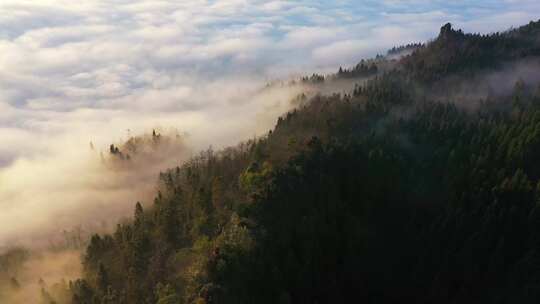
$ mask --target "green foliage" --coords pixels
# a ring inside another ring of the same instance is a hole
[[[169,284],[165,285],[158,283],[156,290],[157,300],[156,304],[176,304],[180,303],[180,298],[177,294],[175,290]]]
[[[513,91],[489,95],[473,104],[466,103],[477,97],[456,95],[454,102],[441,102],[437,97],[460,88],[468,81],[446,81],[452,77],[473,76],[513,60],[538,56],[539,23],[532,23],[522,28],[488,36],[468,35],[444,25],[438,39],[424,46],[410,46],[416,51],[401,60],[393,70],[378,70],[383,61],[365,62],[350,70],[340,69],[342,78],[367,73],[373,79],[351,88],[351,93],[313,97],[279,119],[274,129],[268,135],[219,152],[208,149],[183,165],[160,174],[157,194],[152,204],[136,204],[133,222],[119,225],[113,235],[92,236],[84,257],[84,279],[71,284],[74,303],[248,303],[335,303],[356,302],[379,303],[536,303],[540,298],[540,121],[539,86],[526,79],[517,82]],[[303,81],[315,83],[326,81],[323,76],[315,75]]]
[[[377,74],[378,68],[375,62],[368,63],[363,60],[354,67],[350,69],[344,69],[340,67],[338,73],[336,74],[337,78],[360,78],[373,76]]]
[[[465,34],[460,30],[454,30],[450,23],[443,26],[437,39],[430,43],[427,47],[418,49],[403,60],[403,66],[410,75],[422,80],[432,82],[454,73],[470,74],[480,69],[501,67],[503,63],[527,57],[540,56],[540,42],[537,38],[540,32],[540,20],[517,29],[502,33],[497,33],[489,35]]]
[[[267,180],[269,176],[272,171],[272,165],[266,161],[261,165],[257,162],[253,162],[240,176],[240,188],[249,193],[253,193],[262,188]]]

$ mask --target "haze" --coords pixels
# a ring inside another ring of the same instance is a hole
[[[481,32],[506,29],[535,19],[540,6],[536,1],[455,1],[449,4],[444,1],[342,1],[119,1],[3,0],[0,6],[0,190],[0,246],[32,239],[81,223],[86,224],[129,215],[136,200],[153,187],[152,181],[159,171],[178,164],[192,153],[212,145],[219,147],[262,134],[272,127],[276,117],[290,108],[289,100],[301,91],[298,87],[260,91],[268,81],[285,79],[315,72],[326,73],[384,51],[391,46],[426,40],[435,37],[441,24],[451,22],[466,31]],[[99,165],[99,151],[107,151],[109,144],[122,142],[132,135],[148,133],[157,128],[178,130],[189,147],[152,166],[152,170],[137,171],[138,178],[109,179],[108,171]],[[146,186],[131,191],[140,182]],[[96,150],[88,148],[91,141]]]

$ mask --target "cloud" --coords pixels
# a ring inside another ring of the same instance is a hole
[[[166,168],[179,165],[197,151],[211,146],[218,148],[266,133],[274,124],[277,117],[292,107],[289,101],[306,88],[300,87],[262,89],[269,80],[316,72],[329,72],[383,52],[392,46],[427,40],[437,35],[440,26],[449,21],[467,31],[480,32],[500,31],[539,18],[540,4],[532,0],[515,1],[511,0],[454,1],[400,0],[333,1],[195,0],[93,0],[83,1],[61,0],[2,0],[0,6],[0,198],[0,250],[17,244],[39,249],[62,241],[63,231],[80,225],[85,232],[109,230],[121,219],[131,215],[136,201],[152,202],[158,173]],[[12,303],[35,302],[41,287],[34,278],[43,277],[49,285],[63,278],[76,278],[80,272],[79,252],[61,251],[31,258],[27,266],[31,271],[25,272],[18,278],[25,287],[8,300]],[[148,134],[153,128],[170,135],[182,134],[181,140],[133,157],[130,167],[111,161],[108,151],[110,143],[119,145],[132,135]],[[323,93],[350,88],[349,81],[323,89]]]
[[[55,230],[83,219],[72,214],[87,213],[86,219],[100,218],[99,210],[110,208],[117,218],[124,215],[141,194],[133,191],[129,183],[114,181],[119,177],[96,166],[96,157],[87,150],[91,140],[98,150],[106,150],[109,144],[126,138],[127,129],[134,134],[143,133],[157,127],[174,128],[189,134],[188,143],[194,151],[209,146],[220,147],[262,134],[272,127],[277,116],[291,107],[287,101],[302,89],[260,91],[268,80],[299,74],[335,70],[340,65],[353,65],[361,58],[376,55],[395,45],[426,40],[435,36],[441,24],[450,21],[469,31],[488,32],[522,24],[539,17],[540,5],[534,1],[484,0],[472,4],[467,1],[364,1],[361,5],[354,1],[264,1],[260,0],[178,1],[167,0],[153,1],[94,0],[86,1],[56,0],[3,0],[0,6],[0,136],[0,207],[4,209],[0,219],[0,245],[24,233],[30,237],[38,230],[52,222]],[[151,193],[152,181],[160,168],[156,165],[139,180]],[[182,161],[183,156],[155,163],[166,166]]]
[[[4,123],[11,121],[12,126],[0,127],[0,134],[4,145],[0,148],[3,167],[0,171],[0,199],[2,210],[0,220],[3,224],[0,234],[0,247],[10,245],[43,246],[65,229],[80,225],[88,229],[100,228],[101,223],[106,222],[110,225],[131,213],[135,202],[140,201],[147,204],[152,201],[158,174],[161,170],[180,165],[196,151],[212,145],[219,147],[235,142],[239,138],[245,139],[267,132],[274,122],[275,117],[291,108],[289,100],[300,92],[300,88],[256,90],[247,80],[232,80],[213,83],[202,88],[185,87],[144,90],[128,98],[110,98],[110,108],[98,107],[94,108],[84,107],[62,111],[46,109],[42,102],[36,103],[43,106],[36,109],[32,106],[16,107],[5,103],[1,105]],[[100,154],[108,158],[108,147],[110,143],[120,144],[129,138],[130,134],[140,134],[153,129],[167,129],[176,127],[183,140],[178,145],[152,150],[145,157],[132,157],[133,168],[122,170],[103,164]],[[193,104],[179,103],[186,95],[193,96]],[[52,103],[49,108],[64,107]],[[90,149],[90,141],[95,149]]]
[[[43,302],[42,294],[44,289],[64,298],[70,298],[67,292],[68,286],[68,281],[77,279],[81,276],[82,270],[82,266],[80,260],[81,253],[77,251],[72,250],[57,252],[43,252],[39,254],[14,250],[12,254],[16,253],[18,258],[12,259],[10,263],[0,273],[0,289],[1,293],[0,298],[3,302],[15,304],[34,303],[38,303]]]

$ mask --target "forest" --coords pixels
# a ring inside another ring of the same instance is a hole
[[[300,94],[295,101],[296,108],[281,116],[268,134],[219,151],[209,148],[179,166],[160,173],[153,202],[135,202],[131,220],[119,223],[112,234],[92,234],[83,253],[82,278],[53,284],[42,282],[42,304],[54,304],[318,303],[537,303],[540,299],[540,20],[508,31],[486,35],[466,34],[446,23],[433,41],[392,48],[387,55],[363,61],[351,68],[340,68],[336,74],[307,76],[300,80],[314,86],[346,79],[353,80],[349,91],[330,94]],[[16,277],[9,275],[29,255],[24,249],[14,249],[0,257],[0,279],[8,282],[12,289],[20,288]],[[111,145],[107,158],[119,163],[129,162],[136,139],[119,146]],[[148,141],[157,144],[167,138],[154,131]]]

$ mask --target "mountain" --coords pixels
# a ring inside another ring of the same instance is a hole
[[[425,48],[420,48],[411,56],[405,57],[402,63],[405,71],[409,74],[418,79],[426,81],[434,81],[439,80],[446,75],[455,73],[474,74],[479,69],[496,68],[505,63],[530,57],[540,56],[540,43],[538,39],[540,32],[540,25],[538,21],[510,31],[488,35],[470,34],[465,34],[460,30],[454,30],[451,24],[447,24],[442,27],[439,36]]]
[[[316,84],[354,78],[348,93],[297,97],[298,108],[282,116],[269,134],[221,151],[206,150],[181,166],[161,173],[153,204],[137,204],[132,221],[120,224],[112,235],[93,235],[83,257],[84,277],[58,290],[44,290],[44,298],[52,304],[56,294],[71,294],[70,303],[336,303],[355,302],[378,303],[537,303],[540,298],[540,77],[540,20],[506,32],[487,35],[466,34],[445,24],[435,41],[406,47],[404,56],[372,59],[328,77],[316,77]]]

